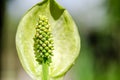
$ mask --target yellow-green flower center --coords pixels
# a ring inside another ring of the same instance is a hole
[[[52,53],[54,48],[53,45],[53,41],[52,37],[53,39],[52,34],[50,28],[50,24],[48,22],[48,18],[45,16],[39,16],[39,19],[36,26],[36,33],[33,39],[34,41],[34,51],[36,59],[36,62],[37,60],[39,64],[45,63],[50,64],[51,62],[51,57],[54,55]]]

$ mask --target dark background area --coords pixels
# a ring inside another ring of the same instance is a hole
[[[2,56],[2,47],[3,49],[2,44],[2,35],[3,37],[2,33],[4,20],[5,7],[5,1],[7,0],[1,0],[0,7],[0,78],[2,74],[2,72],[1,74],[2,69],[1,65],[2,66],[1,62],[2,64],[2,59],[1,61],[2,57],[1,54]]]

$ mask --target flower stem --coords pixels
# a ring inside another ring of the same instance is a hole
[[[43,63],[42,66],[42,71],[43,75],[42,80],[49,80],[49,71],[48,64],[47,63]]]

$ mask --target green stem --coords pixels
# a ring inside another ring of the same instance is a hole
[[[42,65],[42,74],[43,72],[42,80],[49,80],[49,71],[48,64],[44,63]]]

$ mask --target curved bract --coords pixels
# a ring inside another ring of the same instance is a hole
[[[47,17],[49,21],[51,29],[51,31],[54,43],[53,45],[54,47],[53,54],[52,58],[51,56],[52,61],[49,65],[49,74],[50,80],[62,80],[64,75],[69,69],[73,64],[77,57],[78,57],[80,49],[80,39],[78,31],[76,26],[74,22],[69,13],[65,9],[60,6],[53,0],[46,0],[42,2],[37,4],[28,11],[22,19],[19,24],[16,35],[16,46],[20,60],[25,70],[33,79],[37,80],[41,80],[42,72],[42,66],[36,61],[34,51],[34,42],[33,38],[34,38],[36,32],[36,28],[35,28],[40,15],[43,15]]]

